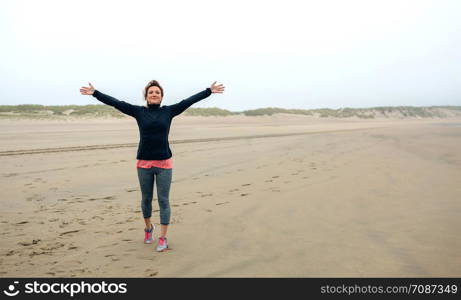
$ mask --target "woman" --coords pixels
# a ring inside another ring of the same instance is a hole
[[[208,88],[174,105],[160,106],[164,95],[163,89],[157,81],[151,80],[144,89],[144,98],[147,106],[139,106],[115,99],[98,91],[89,82],[89,87],[82,87],[80,91],[82,95],[91,95],[100,101],[117,109],[123,113],[135,118],[139,128],[140,140],[137,152],[137,171],[142,195],[141,206],[145,224],[145,234],[144,243],[149,244],[154,242],[153,234],[155,227],[151,222],[153,189],[155,179],[157,187],[157,193],[160,210],[160,221],[161,227],[157,250],[159,252],[169,249],[166,236],[170,218],[169,194],[172,176],[172,154],[169,147],[168,136],[172,118],[180,114],[193,104],[209,96],[213,93],[224,93],[224,85],[216,85],[216,81]]]

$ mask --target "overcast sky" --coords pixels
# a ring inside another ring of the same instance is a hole
[[[235,111],[265,107],[302,108],[343,107],[461,105],[461,1],[350,0],[302,1],[234,1],[199,0],[189,1],[85,1],[29,1],[7,0],[2,2],[0,13],[1,39],[0,104],[37,104],[52,105],[101,103],[91,96],[81,96],[78,89],[89,81],[100,91],[127,102],[142,105],[142,88],[152,79],[159,80],[165,91],[164,104],[172,104],[206,88],[215,80],[227,86],[224,94],[210,96],[193,107],[218,107]]]

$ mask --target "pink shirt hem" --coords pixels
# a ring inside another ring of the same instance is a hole
[[[170,157],[169,159],[161,160],[137,160],[136,167],[139,168],[150,168],[154,167],[168,169],[172,169],[173,167],[172,160]]]

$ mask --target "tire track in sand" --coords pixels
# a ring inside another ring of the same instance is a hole
[[[351,129],[315,131],[291,133],[271,134],[267,134],[243,136],[220,137],[214,138],[187,139],[183,140],[176,140],[170,141],[170,144],[192,143],[203,142],[238,140],[261,138],[282,137],[323,133],[331,133],[347,131],[353,131],[383,128],[386,126],[382,126],[378,127],[356,128]],[[61,147],[50,148],[32,149],[18,150],[0,151],[0,156],[22,155],[37,154],[61,152],[96,150],[129,147],[137,147],[139,143],[124,143],[126,144],[87,145],[83,146]]]

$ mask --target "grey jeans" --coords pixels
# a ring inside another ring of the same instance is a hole
[[[138,177],[142,194],[141,205],[143,216],[145,218],[150,218],[152,213],[152,203],[154,187],[154,181],[156,182],[157,188],[157,194],[160,211],[160,224],[165,225],[169,224],[171,212],[169,201],[169,194],[172,178],[172,169],[166,169],[153,167],[151,168],[137,168]]]

